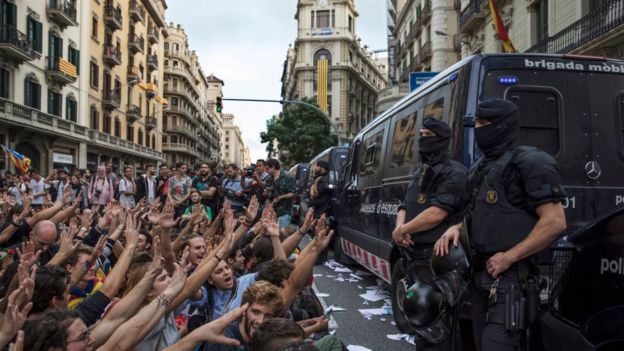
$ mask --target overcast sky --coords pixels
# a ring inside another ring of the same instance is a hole
[[[168,8],[166,15],[167,21],[182,25],[189,37],[189,47],[198,53],[204,72],[208,75],[212,73],[224,81],[224,98],[279,99],[281,86],[280,80],[287,48],[296,38],[296,21],[294,17],[298,0],[167,0]],[[266,129],[266,120],[281,110],[281,104],[232,102],[226,101],[224,105],[224,113],[232,113],[236,116],[235,123],[240,127],[245,141],[250,147],[252,160],[266,157],[265,144],[261,144],[259,134]],[[354,0],[359,14],[356,25],[357,35],[362,38],[362,43],[374,49],[386,48],[386,16],[384,0]]]

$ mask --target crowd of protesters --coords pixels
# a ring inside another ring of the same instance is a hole
[[[328,321],[310,286],[313,267],[328,246],[333,233],[326,225],[325,216],[308,211],[301,226],[291,225],[292,205],[295,194],[295,181],[274,159],[243,169],[233,164],[225,166],[223,175],[206,162],[189,169],[187,164],[145,166],[138,178],[132,166],[123,167],[116,175],[111,164],[100,165],[92,174],[89,170],[55,171],[45,176],[34,169],[24,175],[6,173],[0,180],[1,195],[0,260],[0,347],[15,350],[251,350],[255,351],[296,350],[344,350],[341,342],[328,332]],[[306,245],[300,243],[307,232],[313,239]]]

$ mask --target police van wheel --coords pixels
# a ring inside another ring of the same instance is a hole
[[[397,259],[393,266],[391,281],[391,291],[392,307],[393,315],[397,328],[403,333],[412,334],[416,332],[412,329],[403,313],[399,307],[399,303],[397,293],[397,289],[399,282],[405,275],[402,265],[401,259]]]
[[[336,235],[334,235],[333,240],[333,247],[334,257],[335,261],[341,264],[346,265],[354,265],[356,262],[352,259],[343,251],[342,246],[340,242],[340,237]]]

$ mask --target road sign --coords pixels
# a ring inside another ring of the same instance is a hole
[[[438,72],[410,72],[410,77],[409,81],[410,85],[410,92],[415,90],[425,83],[426,82],[438,74]]]

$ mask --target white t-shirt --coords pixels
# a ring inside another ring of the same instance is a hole
[[[145,176],[148,184],[146,191],[146,200],[148,204],[153,204],[155,200],[156,195],[154,183],[154,177],[151,177]]]
[[[125,178],[121,178],[119,182],[119,203],[122,208],[128,206],[131,208],[135,208],[135,200],[134,195],[125,195],[124,192],[134,192],[134,184],[132,181]]]
[[[46,189],[44,179],[40,177],[40,181],[36,181],[35,179],[31,179],[30,184],[31,193],[32,195],[43,192]],[[47,199],[47,195],[43,194],[45,195],[39,196],[37,197],[33,196],[32,204],[35,205],[42,205],[45,201]]]

